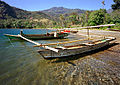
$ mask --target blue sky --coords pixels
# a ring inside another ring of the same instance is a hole
[[[83,9],[88,10],[97,10],[101,8],[103,8],[102,3],[100,3],[104,0],[1,0],[4,1],[10,5],[15,7],[30,11],[36,11],[48,9],[54,7],[62,7],[74,9],[75,8]],[[111,4],[114,4],[113,0],[105,0],[105,5],[106,3],[105,7],[106,9],[110,9],[111,8]]]

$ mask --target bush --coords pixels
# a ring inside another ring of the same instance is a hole
[[[116,23],[116,25],[112,28],[120,30],[120,23]]]
[[[92,26],[103,24],[105,20],[105,16],[106,10],[102,9],[96,11],[94,11],[90,14],[88,22],[90,26],[94,25]]]

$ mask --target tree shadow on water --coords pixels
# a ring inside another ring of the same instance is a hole
[[[72,66],[77,66],[73,63],[69,61],[74,60],[76,60],[84,57],[90,55],[97,53],[101,51],[107,50],[108,49],[114,46],[120,44],[118,43],[112,43],[112,44],[105,46],[99,49],[94,50],[92,51],[86,52],[79,54],[76,55],[63,57],[59,58],[55,58],[55,60],[50,62],[52,63],[56,63],[65,62],[69,62],[67,63],[74,65]],[[53,59],[52,58],[52,60],[53,60]]]

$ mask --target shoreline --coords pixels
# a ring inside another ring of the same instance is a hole
[[[64,83],[68,85],[71,84],[75,85],[79,85],[95,84],[101,85],[108,84],[119,84],[120,82],[120,57],[120,32],[109,31],[101,30],[90,30],[90,35],[94,37],[94,35],[99,36],[101,35],[106,36],[111,36],[116,37],[116,44],[110,47],[104,47],[106,48],[99,51],[95,51],[87,53],[74,56],[72,56],[73,58],[58,59],[52,60],[46,60],[41,57],[36,51],[37,49],[34,48],[29,46],[30,44],[26,42],[15,42],[17,41],[11,42],[16,46],[25,46],[23,47],[12,47],[12,44],[10,44],[10,42],[3,41],[2,40],[1,45],[5,47],[2,47],[0,52],[1,54],[2,65],[5,65],[4,68],[1,66],[1,81],[6,82],[6,80],[11,79],[6,83],[13,82],[12,84],[17,84],[22,82],[22,84],[27,81],[31,84],[34,80],[35,84],[36,82],[41,83],[44,79],[46,84],[46,80],[50,82],[49,79],[58,83],[61,85]],[[77,33],[71,35],[77,38],[82,37],[80,36],[85,35],[87,30],[86,29],[82,29]],[[30,81],[28,80],[33,77],[33,81]],[[18,81],[15,80],[18,79]],[[2,75],[5,74],[7,75]],[[8,71],[9,69],[9,73]]]

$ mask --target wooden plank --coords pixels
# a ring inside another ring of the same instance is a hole
[[[37,45],[41,45],[41,44],[31,40],[26,38],[21,35],[18,34],[18,36],[27,41]],[[58,53],[59,51],[60,50],[50,47],[46,46],[42,46],[43,48],[48,49],[50,50]]]
[[[53,45],[62,44],[66,44],[75,42],[84,41],[89,39],[81,39],[82,40],[77,40],[65,42],[52,43],[37,45],[34,45],[34,47],[38,47],[45,46]],[[94,39],[90,39],[89,40],[93,40]]]

